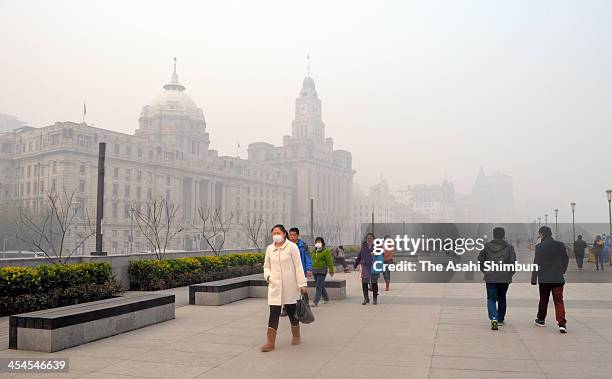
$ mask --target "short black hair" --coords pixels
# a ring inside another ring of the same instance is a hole
[[[323,237],[316,237],[315,239],[315,243],[320,241],[321,242],[323,246],[325,246],[325,242]]]
[[[538,232],[545,238],[551,238],[552,236],[552,231],[550,227],[546,226],[541,226],[543,227],[540,227]]]
[[[503,239],[505,236],[505,229],[501,227],[495,227],[493,230],[493,235],[494,239]]]
[[[583,238],[582,235],[578,235],[578,239],[582,239]]]
[[[297,227],[293,227],[289,229],[289,232],[294,232],[298,234],[299,236],[300,232],[299,229]]]

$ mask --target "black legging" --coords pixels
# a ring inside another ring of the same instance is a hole
[[[268,327],[272,328],[276,330],[278,329],[280,315],[282,307],[277,305],[270,305],[270,311],[269,318]],[[295,318],[296,304],[284,304],[284,306],[292,326],[296,326],[299,325],[299,321]]]
[[[364,299],[368,299],[369,297],[368,290],[369,292],[368,285],[371,284],[373,292],[373,296],[376,297],[378,296],[378,283],[376,282],[366,283],[368,282],[362,282],[362,289],[364,297]]]

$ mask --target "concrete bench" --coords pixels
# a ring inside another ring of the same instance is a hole
[[[263,278],[261,273],[252,275],[197,284],[189,286],[189,304],[194,305],[222,305],[248,298],[267,298],[268,291],[267,287],[267,283]],[[338,300],[346,298],[346,281],[343,279],[334,279],[332,278],[325,281],[326,288],[331,300]],[[315,282],[312,280],[308,280],[308,293],[310,299],[314,298],[315,288]]]
[[[175,296],[164,294],[145,294],[113,298],[97,301],[49,309],[45,310],[9,316],[9,349],[28,350],[46,352],[54,352],[93,341],[175,318]]]

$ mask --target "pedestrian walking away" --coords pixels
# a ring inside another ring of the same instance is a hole
[[[502,271],[485,270],[485,262],[494,262],[500,264],[514,264],[516,261],[516,255],[513,246],[505,241],[505,230],[500,227],[493,228],[493,238],[490,242],[486,243],[483,250],[479,253],[478,260],[482,271],[484,275],[483,279],[486,283],[488,316],[491,324],[491,330],[498,330],[498,326],[503,326],[505,322],[506,310],[507,308],[506,295],[513,276],[515,272],[514,270]]]
[[[564,275],[567,269],[569,261],[565,246],[562,242],[553,239],[551,229],[547,226],[542,226],[539,230],[540,243],[536,245],[533,263],[537,265],[537,269],[532,272],[531,285],[539,285],[539,300],[537,316],[534,324],[544,327],[550,295],[552,293],[555,310],[556,319],[560,333],[567,333],[567,325],[565,308],[563,298],[563,292],[565,281]]]
[[[315,240],[315,248],[312,254],[312,267],[316,288],[315,296],[313,302],[313,306],[317,307],[322,296],[325,303],[329,302],[329,297],[325,287],[325,280],[329,269],[329,273],[333,278],[334,272],[334,268],[331,251],[329,249],[325,249],[325,240],[321,237],[317,237]]]
[[[301,298],[301,294],[307,293],[307,282],[305,277],[299,250],[296,244],[288,240],[288,233],[283,225],[277,224],[271,230],[273,243],[267,247],[263,264],[264,278],[268,284],[268,295],[269,315],[268,326],[266,334],[266,342],[259,348],[263,352],[268,352],[274,349],[281,310],[281,306],[285,306],[291,326],[292,337],[291,345],[300,345],[301,339],[299,322],[295,316],[297,300]]]
[[[604,241],[600,235],[597,235],[593,243],[593,248],[595,255],[595,259],[596,271],[602,270],[603,272],[604,268],[605,252],[605,248]]]
[[[574,242],[573,246],[573,250],[578,270],[582,270],[583,268],[583,264],[585,255],[585,251],[587,248],[587,244],[585,240],[584,242],[582,235],[578,235],[578,239]]]

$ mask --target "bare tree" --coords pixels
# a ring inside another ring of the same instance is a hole
[[[262,251],[262,246],[264,243],[265,235],[265,231],[263,227],[265,224],[263,217],[252,214],[248,214],[246,218],[245,222],[241,223],[248,238],[252,244],[257,250],[260,254]]]
[[[95,234],[95,228],[89,217],[86,206],[75,200],[75,191],[69,194],[65,190],[61,195],[54,193],[45,194],[46,205],[38,217],[30,215],[26,210],[19,208],[20,221],[19,226],[21,232],[20,237],[23,241],[41,252],[53,263],[66,264],[69,258],[82,247],[89,238]],[[67,246],[67,238],[72,233],[75,244],[72,248]]]
[[[176,218],[178,213],[179,207],[167,202],[165,198],[161,197],[156,199],[146,201],[141,204],[132,204],[131,208],[134,218],[139,229],[142,234],[147,240],[156,256],[160,260],[164,258],[167,249],[170,242],[182,229],[176,225]]]
[[[226,237],[231,225],[233,217],[233,213],[231,211],[228,216],[224,216],[222,211],[218,208],[211,209],[199,207],[198,212],[199,224],[197,228],[202,237],[213,252],[218,256],[222,250],[226,240]]]

